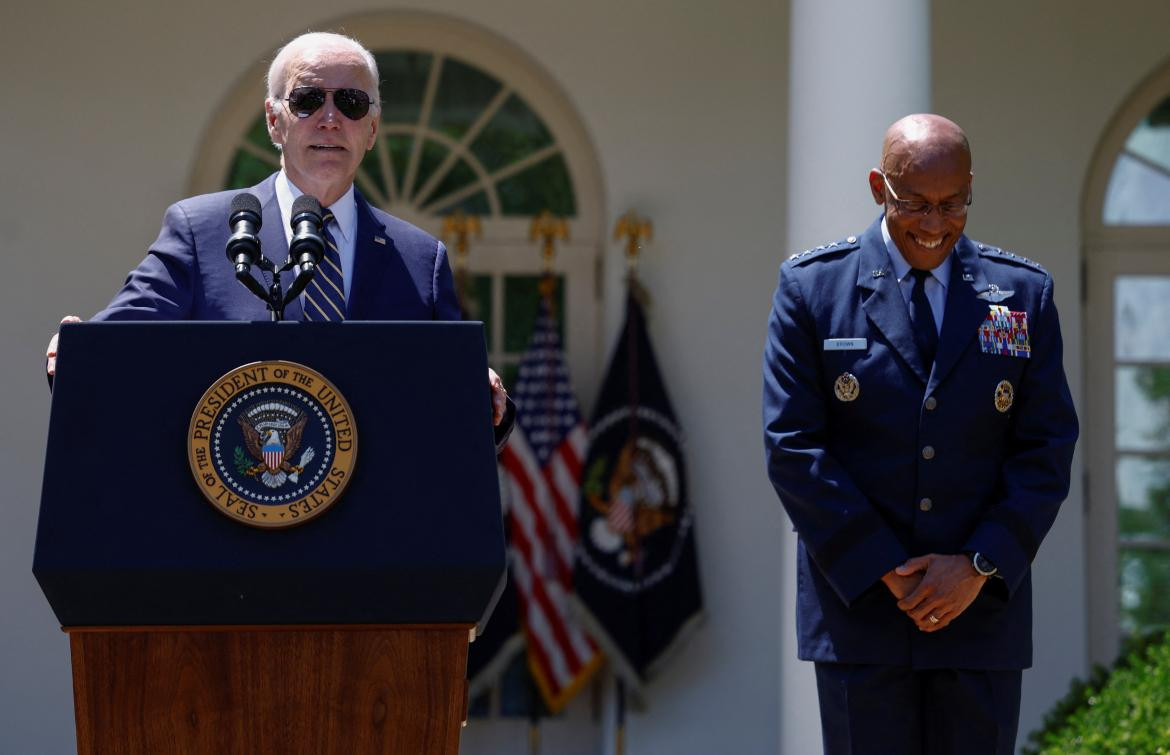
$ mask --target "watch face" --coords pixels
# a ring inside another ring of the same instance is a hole
[[[973,558],[973,564],[976,570],[981,574],[985,576],[991,576],[997,571],[995,566],[987,559],[977,552]]]

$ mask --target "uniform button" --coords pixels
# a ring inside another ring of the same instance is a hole
[[[932,459],[935,455],[935,451],[932,446],[926,445],[928,446],[923,447],[921,454],[923,459],[928,460]]]
[[[929,512],[932,508],[933,502],[929,497],[925,497],[920,500],[919,505],[920,510],[924,512]]]
[[[926,410],[931,411],[935,409],[937,405],[937,399],[933,396],[929,396],[926,400],[924,405]]]

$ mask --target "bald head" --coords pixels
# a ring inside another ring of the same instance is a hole
[[[884,207],[886,228],[907,262],[914,268],[928,270],[937,267],[950,253],[963,231],[971,198],[971,152],[966,136],[958,125],[946,118],[932,114],[914,114],[902,118],[889,127],[884,138],[880,168],[869,171],[868,182],[875,202]]]
[[[970,172],[971,155],[968,141],[962,129],[954,122],[942,116],[931,114],[913,114],[901,118],[887,129],[883,143],[880,166],[887,176],[898,177],[911,170],[940,162],[950,162],[965,166],[964,172]]]

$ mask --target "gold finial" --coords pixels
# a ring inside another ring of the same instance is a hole
[[[635,269],[643,241],[651,241],[653,232],[651,221],[638,215],[635,211],[631,209],[619,218],[614,231],[614,241],[626,238],[626,256],[628,268],[631,272]]]
[[[474,215],[467,215],[462,209],[458,209],[443,218],[441,236],[445,241],[453,236],[456,255],[455,265],[458,270],[466,267],[468,250],[468,239],[473,233],[476,238],[483,236],[479,217]]]
[[[567,241],[569,237],[568,223],[565,219],[555,216],[549,210],[543,210],[532,222],[530,229],[530,241],[542,240],[542,253],[545,275],[551,275],[555,250],[555,241]]]

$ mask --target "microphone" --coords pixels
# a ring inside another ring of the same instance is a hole
[[[228,223],[232,233],[226,245],[226,256],[235,266],[237,276],[248,274],[251,266],[261,256],[260,241],[257,235],[262,225],[261,204],[254,195],[246,192],[235,195],[232,201]]]
[[[322,236],[322,209],[319,200],[311,195],[303,194],[294,201],[291,212],[291,225],[293,234],[290,243],[290,256],[299,265],[302,272],[313,271],[324,257],[324,242]]]
[[[290,244],[290,258],[299,266],[299,270],[283,301],[285,306],[299,296],[315,276],[317,268],[324,256],[324,241],[322,237],[322,210],[319,201],[311,195],[303,194],[293,202],[290,221],[293,234]]]

